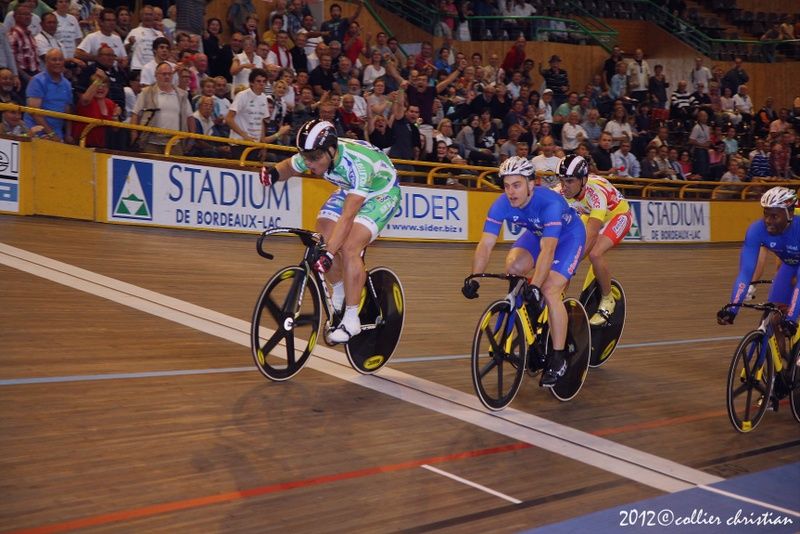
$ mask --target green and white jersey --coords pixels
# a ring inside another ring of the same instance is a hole
[[[326,172],[323,177],[328,181],[338,186],[347,194],[355,194],[369,199],[388,192],[399,185],[396,170],[387,155],[371,144],[365,141],[346,139],[338,139],[338,157],[334,164],[333,169]],[[295,172],[302,173],[308,170],[302,157],[299,153],[292,156],[291,163]]]

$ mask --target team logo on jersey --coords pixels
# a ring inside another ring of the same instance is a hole
[[[120,218],[153,221],[153,163],[120,159],[114,159],[112,170],[112,191],[111,218]]]

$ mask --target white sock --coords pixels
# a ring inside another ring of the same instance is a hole
[[[341,310],[343,306],[345,298],[345,293],[343,280],[332,284],[332,303],[335,310]]]
[[[342,321],[346,326],[348,331],[352,333],[360,330],[361,325],[359,316],[358,315],[358,306],[356,305],[354,306],[347,306],[345,309],[345,313]]]

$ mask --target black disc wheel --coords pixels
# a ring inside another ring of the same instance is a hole
[[[737,431],[744,433],[754,430],[764,416],[770,404],[774,375],[774,368],[772,358],[767,344],[761,331],[756,330],[745,335],[735,351],[728,373],[727,404],[729,418],[732,424]]]
[[[386,267],[377,267],[368,272],[367,281],[363,291],[359,311],[359,317],[363,328],[360,334],[350,339],[345,346],[348,359],[354,369],[363,374],[371,374],[376,372],[388,363],[395,351],[403,331],[405,312],[405,300],[403,288],[397,275]]]
[[[611,279],[612,293],[616,301],[615,309],[605,324],[598,326],[592,326],[592,346],[590,362],[590,367],[598,367],[604,364],[611,358],[619,343],[624,328],[626,316],[626,300],[622,285],[615,279]],[[592,317],[598,309],[602,295],[599,285],[596,279],[581,293],[580,301],[584,308],[588,317]]]
[[[474,335],[471,358],[471,368],[474,388],[482,404],[491,410],[501,410],[511,402],[520,388],[525,368],[525,358],[527,345],[520,317],[507,301],[501,300],[491,304],[481,317]]]
[[[269,379],[276,381],[288,380],[300,371],[306,363],[316,343],[319,331],[321,298],[314,279],[301,267],[295,266],[282,269],[269,280],[262,291],[255,306],[251,327],[251,349],[256,364],[260,372]]]
[[[567,371],[550,390],[553,395],[561,401],[568,401],[574,398],[580,390],[586,378],[590,361],[592,338],[593,333],[590,327],[587,315],[583,307],[577,299],[567,298],[564,302],[568,316],[568,322],[566,346],[567,356]]]

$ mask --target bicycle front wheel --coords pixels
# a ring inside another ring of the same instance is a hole
[[[754,430],[764,416],[769,407],[774,377],[774,369],[772,357],[763,332],[756,330],[745,335],[735,351],[728,373],[727,404],[729,418],[732,424],[737,431],[744,433]]]
[[[251,350],[258,369],[266,377],[275,381],[288,380],[300,371],[306,363],[315,345],[319,329],[321,300],[316,282],[301,266],[291,266],[278,271],[266,284],[259,297],[254,310],[251,327]]]
[[[482,404],[491,410],[501,410],[511,402],[520,388],[525,368],[525,358],[527,346],[521,320],[516,312],[507,301],[500,300],[491,304],[481,317],[473,339],[471,365],[473,383],[476,393]]]

